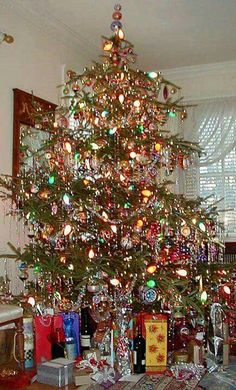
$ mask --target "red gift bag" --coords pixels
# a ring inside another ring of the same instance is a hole
[[[35,360],[36,364],[40,364],[44,361],[50,360],[52,357],[51,348],[52,350],[50,338],[52,329],[53,320],[53,316],[48,315],[44,316],[39,315],[41,316],[38,316],[34,317],[34,321],[35,343]]]
[[[60,313],[55,315],[54,314],[52,321],[52,332],[55,333],[58,328],[63,332],[64,335],[63,324],[63,317],[62,313]]]

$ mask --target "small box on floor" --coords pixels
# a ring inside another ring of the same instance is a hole
[[[189,362],[193,362],[195,364],[203,364],[203,363],[205,356],[204,347],[203,343],[200,342],[195,340],[191,340],[188,345]]]
[[[86,369],[74,369],[73,373],[73,377],[75,385],[77,386],[88,385],[93,383],[95,382],[91,379],[92,369],[88,368],[84,368]]]
[[[66,359],[62,358],[58,358],[41,364],[37,368],[37,381],[40,383],[52,385],[60,387],[73,383],[73,361]]]
[[[225,342],[223,344],[223,366],[227,367],[229,364],[229,343]]]

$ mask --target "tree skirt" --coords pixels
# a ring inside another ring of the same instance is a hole
[[[135,384],[128,382],[119,382],[108,388],[111,390],[169,390],[192,390],[196,389],[199,381],[196,379],[185,381],[179,381],[171,377],[166,376],[162,375],[158,375],[152,376],[145,375]],[[100,390],[105,388],[103,386],[97,385],[92,385],[87,389],[91,390],[95,390],[93,389]]]
[[[1,370],[0,371],[0,389],[14,389],[18,390],[21,389],[25,389],[31,382],[32,377],[36,374],[36,371],[32,370],[24,372],[22,372],[18,371],[14,376],[10,373],[14,371],[12,370],[7,369],[3,369]]]

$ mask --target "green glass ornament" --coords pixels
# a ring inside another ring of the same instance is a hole
[[[146,282],[148,283],[146,283],[149,288],[152,288],[156,286],[156,284],[155,280],[151,279]]]

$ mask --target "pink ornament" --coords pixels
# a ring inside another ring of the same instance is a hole
[[[168,89],[166,85],[163,90],[163,97],[166,101],[168,97]]]

